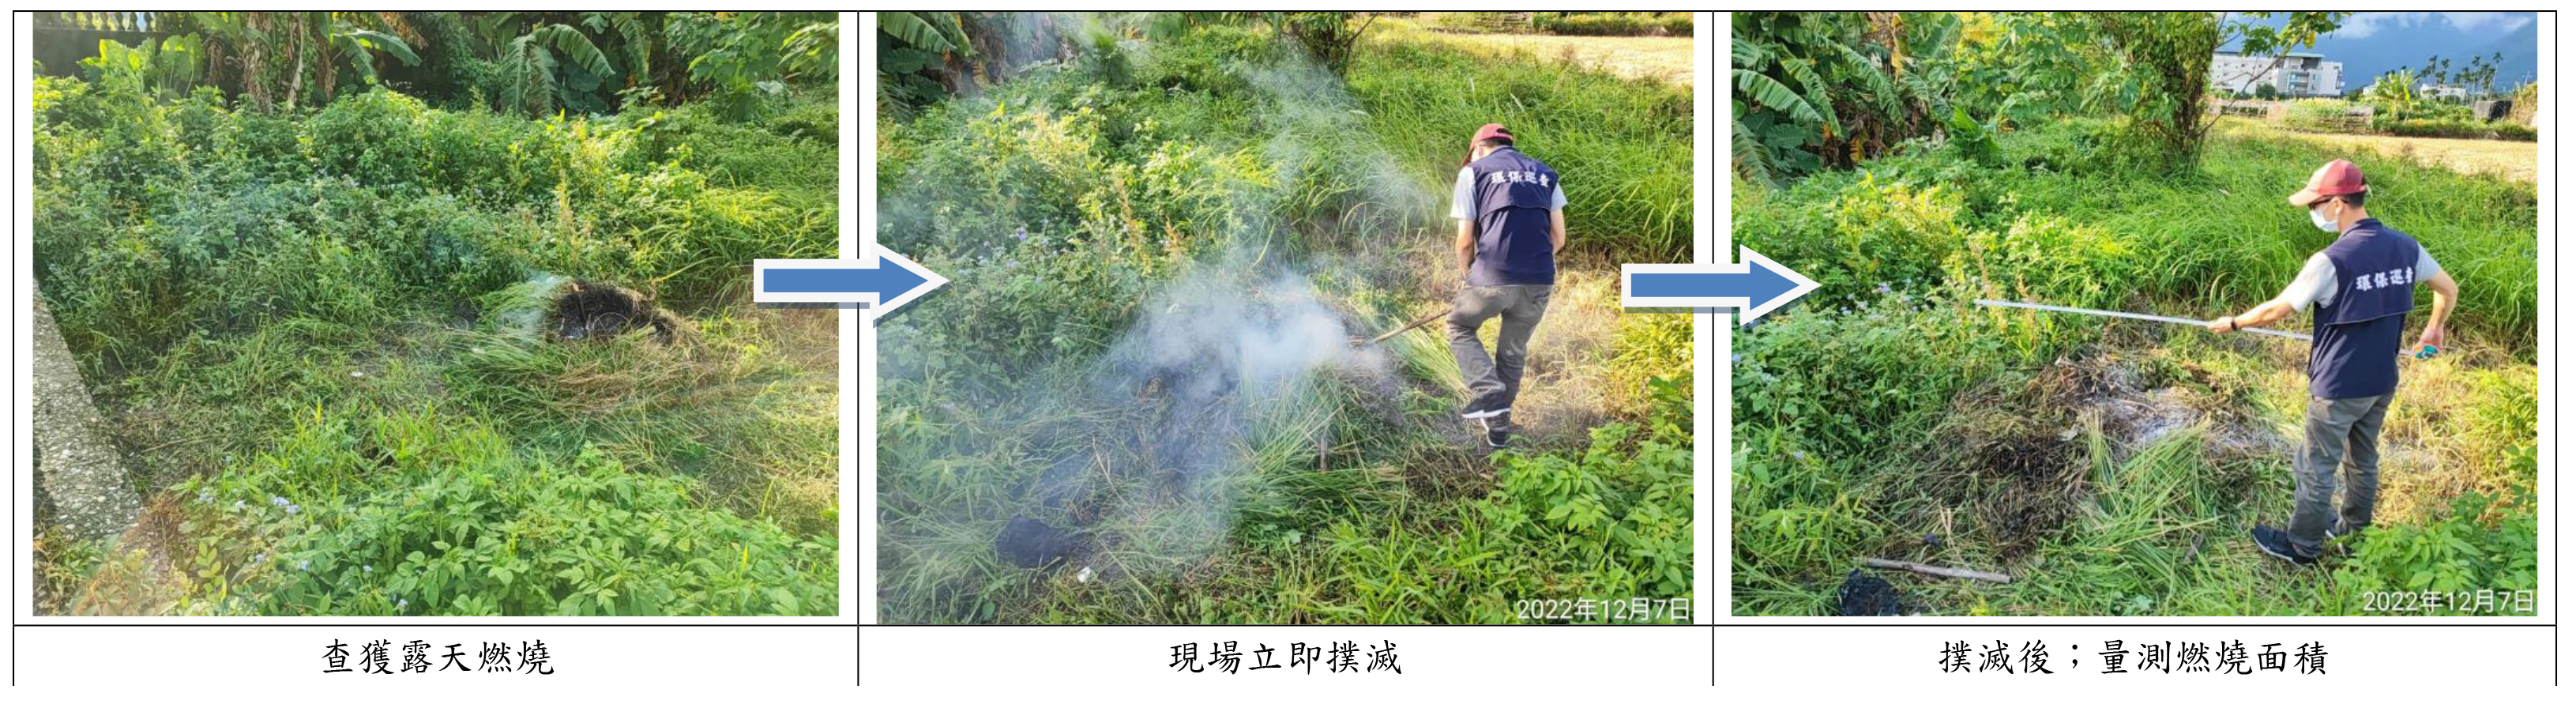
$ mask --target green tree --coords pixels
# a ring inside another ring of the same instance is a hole
[[[2210,121],[2206,103],[2209,63],[2218,49],[2234,39],[2245,54],[2274,54],[2273,67],[2278,67],[2292,49],[2314,46],[2315,38],[2336,28],[2349,12],[2288,12],[2280,28],[2264,24],[2274,13],[2147,12],[2086,14],[2087,25],[2110,45],[2114,61],[2101,72],[2087,100],[2097,107],[2128,116],[2130,133],[2151,143],[2177,167],[2195,164]]]
[[[549,24],[535,27],[510,42],[500,58],[508,79],[500,99],[504,107],[516,109],[523,108],[532,115],[551,113],[553,108],[578,103],[582,90],[596,88],[596,80],[612,72],[605,55],[589,38],[571,25]],[[570,67],[586,73],[587,82],[557,80],[557,69],[568,61]]]
[[[353,73],[367,86],[380,81],[376,55],[386,55],[409,66],[420,62],[405,34],[413,34],[400,12],[195,12],[176,19],[183,23],[173,27],[201,31],[207,39],[207,68],[211,79],[219,71],[230,71],[230,85],[254,107],[265,112],[280,102],[289,107],[327,104],[342,93],[341,72]]]
[[[941,79],[951,63],[972,57],[975,53],[967,35],[962,13],[929,11],[878,11],[877,82],[880,106],[900,116],[908,116],[918,108],[946,97],[952,91]]]
[[[325,56],[318,64],[317,85],[325,103],[337,95],[336,68],[344,63],[353,69],[363,83],[370,86],[378,84],[381,78],[374,57],[381,52],[407,65],[418,65],[419,58],[402,38],[389,33],[356,25],[347,21],[349,13],[329,13],[331,29],[317,46]]]
[[[833,13],[683,13],[667,25],[673,48],[692,57],[686,65],[691,82],[705,91],[701,98],[716,103],[724,113],[741,119],[761,112],[764,99],[786,95],[790,82],[807,79],[828,80],[837,77],[838,24]]]
[[[1779,12],[1735,12],[1731,56],[1732,145],[1736,172],[1748,178],[1772,184],[1823,167],[1846,167],[1879,155],[1905,139],[1930,134],[1949,124],[1944,96],[1953,77],[1943,56],[1959,34],[1959,22],[1947,13]]]
[[[2391,118],[2402,118],[2414,111],[2421,98],[2416,89],[2420,79],[2415,72],[2402,68],[2397,70],[2384,73],[2369,87],[2364,91],[2363,98],[2388,110]]]

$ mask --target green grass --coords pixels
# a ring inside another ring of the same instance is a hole
[[[639,615],[806,614],[830,609],[837,576],[833,534],[793,534],[775,522],[698,503],[699,484],[684,476],[636,472],[597,447],[562,460],[527,454],[468,415],[392,414],[356,420],[318,413],[306,416],[283,444],[216,478],[200,478],[176,486],[178,526],[197,538],[195,567],[204,586],[174,609],[185,612],[280,614]],[[267,500],[242,498],[265,491]]]
[[[1406,322],[1450,296],[1456,275],[1446,256],[1445,196],[1468,134],[1496,120],[1532,136],[1528,150],[1565,170],[1578,263],[1629,257],[1682,258],[1688,247],[1686,94],[1660,85],[1393,42],[1364,42],[1345,81],[1278,53],[1265,33],[1217,26],[1032,68],[981,95],[928,106],[907,122],[880,118],[880,239],[955,281],[882,327],[879,594],[885,621],[936,623],[1516,622],[1521,601],[1690,596],[1689,318],[1685,314],[1620,313],[1605,269],[1570,266],[1540,331],[1527,395],[1535,449],[1486,459],[1473,452],[1455,418],[1460,376],[1435,325],[1313,368],[1201,415],[1167,415],[1175,399],[1120,364],[1153,339],[1139,328],[1237,321],[1188,309],[1228,301],[1324,309],[1351,335]],[[1097,547],[1059,568],[1021,569],[997,555],[996,541],[1014,515],[1091,533]],[[1165,446],[1217,444],[1216,463],[1181,485],[1157,476]],[[1079,503],[1048,503],[1048,470],[1072,459],[1086,481]],[[1559,103],[1568,113],[1508,108],[1514,101]]]
[[[1690,200],[1672,198],[1689,193],[1691,161],[1668,151],[1691,143],[1689,90],[1658,81],[1612,79],[1568,61],[1522,51],[1488,55],[1433,44],[1384,43],[1365,45],[1350,74],[1351,90],[1368,113],[1373,136],[1419,181],[1446,187],[1467,144],[1457,127],[1499,122],[1514,131],[1517,147],[1548,162],[1567,178],[1569,250],[1601,256],[1609,262],[1681,262],[1689,260],[1691,244]]]
[[[1820,176],[1779,192],[1739,190],[1738,208],[1755,212],[1738,220],[1769,241],[1820,259],[1830,298],[1861,294],[1880,281],[1942,278],[1949,261],[1984,246],[2005,250],[1978,267],[2002,268],[2023,281],[1997,283],[2080,302],[2113,303],[2129,296],[2195,308],[2236,310],[2276,294],[2310,254],[2330,241],[2280,201],[2318,164],[2343,155],[2301,142],[2221,135],[2196,174],[2147,178],[2120,169],[2090,169],[2086,163],[2111,140],[2079,126],[2014,135],[2006,141],[2007,161],[2022,169],[1979,170],[1939,153],[1886,159],[1855,171]],[[2537,197],[2528,184],[2456,173],[2372,153],[2353,157],[2373,179],[2372,215],[2418,238],[2462,284],[2464,305],[2457,316],[2465,338],[2528,359],[2537,334]]]
[[[1778,191],[1736,186],[1736,237],[1819,279],[1824,288],[1736,341],[1733,609],[1740,614],[1832,614],[1837,586],[1859,557],[1874,556],[2007,572],[2011,585],[1942,581],[1888,570],[1912,610],[1937,615],[2364,615],[2367,593],[2406,590],[2527,590],[2536,587],[2536,337],[2536,196],[2527,184],[2370,155],[2354,157],[2373,178],[2372,214],[2418,237],[2462,284],[2449,353],[2432,361],[2408,361],[2385,434],[2377,526],[2319,570],[2294,570],[2255,552],[2244,534],[2254,523],[2284,524],[2290,511],[2290,459],[2305,401],[2304,345],[2283,340],[2217,337],[2190,327],[1980,309],[1968,301],[1989,297],[2207,318],[2240,311],[2277,293],[2308,255],[2328,242],[2279,197],[2332,155],[2302,141],[2220,134],[2195,173],[2148,179],[2120,168],[2092,125],[2079,123],[2003,135],[2004,167],[1981,169],[1939,149],[1814,176]]]
[[[697,106],[600,118],[532,119],[432,108],[389,90],[360,92],[317,111],[268,115],[238,108],[210,89],[167,105],[101,84],[46,78],[36,93],[34,200],[38,285],[114,427],[147,505],[142,524],[115,547],[54,540],[56,612],[123,614],[430,614],[499,615],[832,614],[838,610],[835,342],[832,312],[751,308],[744,265],[755,257],[825,257],[834,249],[834,148],[798,126],[837,120],[828,102],[788,101],[773,124],[730,123]],[[644,291],[684,321],[687,335],[667,347],[643,335],[569,342],[539,336],[534,290],[573,276]]]

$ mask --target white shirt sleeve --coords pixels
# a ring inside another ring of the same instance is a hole
[[[2418,283],[2438,277],[2443,271],[2440,265],[2431,255],[2428,249],[2421,248],[2419,243],[2419,255],[2412,281]]]
[[[1560,178],[1557,183],[1553,188],[1551,199],[1551,209],[1556,210],[1561,210],[1565,207],[1567,202],[1565,197]]]
[[[2291,305],[2295,311],[2305,312],[2311,305],[2331,303],[2337,287],[2335,271],[2332,261],[2321,251],[2311,256],[2291,284],[2283,290],[2278,299]]]
[[[1453,190],[1453,202],[1449,216],[1454,219],[1463,220],[1471,218],[1474,195],[1474,175],[1472,167],[1461,167],[1458,173]]]

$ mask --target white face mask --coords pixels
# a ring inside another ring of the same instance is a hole
[[[2311,209],[2311,215],[2313,224],[2322,231],[2332,233],[2340,231],[2336,220],[2326,216],[2322,209]]]

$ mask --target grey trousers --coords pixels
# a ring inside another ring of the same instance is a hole
[[[1528,341],[1545,313],[1552,285],[1516,285],[1486,286],[1466,285],[1456,294],[1447,321],[1451,350],[1459,366],[1470,398],[1463,412],[1470,418],[1491,418],[1491,422],[1508,431],[1508,412],[1517,394],[1526,363]],[[1485,321],[1499,316],[1502,322],[1495,351],[1489,356],[1476,334]]]
[[[2378,440],[2393,393],[2370,397],[2335,399],[2311,398],[2306,415],[2306,439],[2296,461],[2295,508],[2288,531],[2294,549],[2306,555],[2320,554],[2325,535],[2330,530],[2338,536],[2366,528],[2371,524],[2378,487]],[[2343,498],[2339,514],[2334,505],[2340,467]]]

